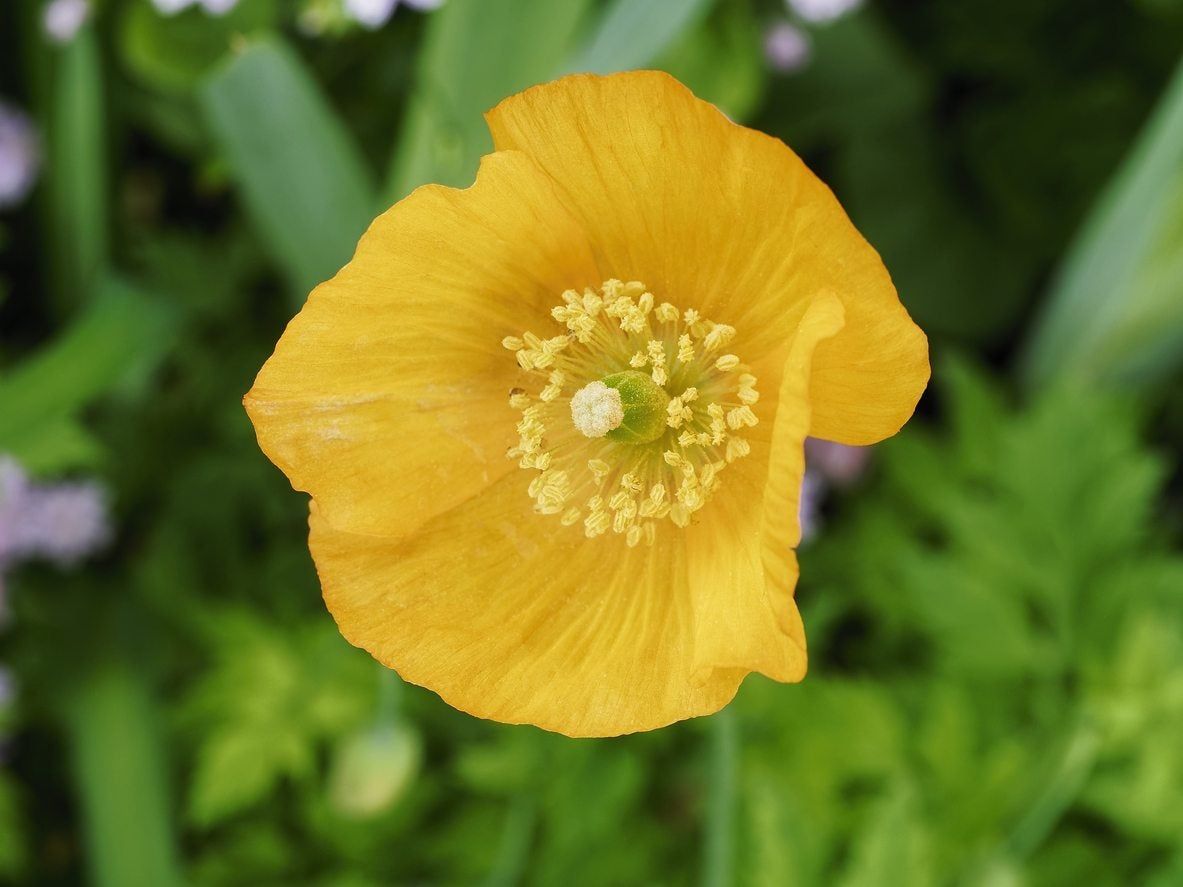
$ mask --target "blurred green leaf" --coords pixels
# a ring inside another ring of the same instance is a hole
[[[72,41],[59,49],[54,77],[48,152],[52,269],[59,313],[64,314],[89,299],[95,282],[108,259],[107,117],[103,93],[105,80],[97,35],[91,26],[84,26]]]
[[[174,15],[165,15],[148,3],[136,2],[126,6],[122,17],[119,35],[123,58],[132,72],[152,87],[174,93],[187,93],[230,50],[232,42],[268,29],[275,24],[277,16],[276,0],[252,0],[237,4],[223,15],[210,15],[197,5]]]
[[[82,675],[69,709],[75,767],[86,825],[92,882],[99,887],[168,887],[182,883],[172,836],[166,770],[156,716],[157,709],[142,674],[123,664],[111,664]]]
[[[715,10],[692,27],[685,27],[680,37],[658,58],[656,66],[678,78],[699,97],[715,104],[734,120],[742,121],[748,118],[762,98],[768,75],[768,68],[763,57],[762,36],[760,27],[747,3],[718,4]]]
[[[568,71],[608,71],[645,66],[709,9],[711,0],[620,0],[607,9],[584,48],[571,56],[592,3],[587,0],[452,0],[431,17],[421,56],[416,90],[412,97],[391,168],[387,196],[396,200],[428,181],[461,187],[472,181],[480,158],[493,145],[482,115],[507,96]]]
[[[195,727],[201,741],[189,799],[189,815],[198,825],[209,826],[264,800],[282,779],[302,780],[311,776],[321,744],[355,730],[373,713],[377,677],[367,657],[344,643],[330,623],[320,621],[294,631],[285,631],[241,611],[212,615],[209,626],[214,662],[186,702],[186,720]]]
[[[644,67],[673,44],[679,35],[699,22],[713,5],[714,0],[614,0],[606,10],[587,43],[566,65],[566,72],[585,72],[605,74]]]
[[[849,862],[835,883],[843,887],[923,887],[935,884],[930,855],[930,837],[919,818],[914,791],[902,784],[895,787],[869,815],[860,831],[854,837]]]
[[[387,187],[388,199],[400,199],[416,187],[429,182],[462,187],[472,181],[480,156],[491,150],[491,140],[482,115],[506,96],[555,76],[569,52],[590,0],[451,0],[429,18],[416,84],[403,124]]]
[[[288,278],[295,300],[301,304],[313,287],[332,276],[350,257],[358,239],[374,215],[374,193],[370,176],[357,148],[298,55],[278,39],[252,43],[207,82],[199,95],[210,127],[227,158],[249,214],[276,261]]]
[[[1093,210],[1067,256],[1050,291],[1045,312],[1024,353],[1023,374],[1029,386],[1043,386],[1063,377],[1085,382],[1103,380],[1143,383],[1164,377],[1183,360],[1183,100],[1183,66],[1166,88],[1151,122]]]
[[[16,786],[6,773],[0,772],[0,877],[9,878],[15,880],[24,868],[27,860],[26,838]]]
[[[78,420],[78,412],[94,400],[152,370],[169,346],[176,316],[169,306],[117,279],[107,278],[97,287],[96,295],[84,312],[59,338],[0,378],[0,450],[14,454],[32,471],[49,473],[86,465],[94,465],[102,451]]]

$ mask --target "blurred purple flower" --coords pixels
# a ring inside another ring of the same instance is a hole
[[[779,22],[768,29],[764,42],[765,56],[770,66],[775,70],[782,73],[789,73],[802,69],[808,64],[812,51],[810,38],[804,31],[787,22]]]
[[[801,531],[801,543],[805,543],[815,536],[820,526],[820,506],[826,490],[826,485],[824,479],[814,472],[807,469],[803,477],[799,501],[799,520]]]
[[[7,667],[0,665],[0,711],[10,706],[16,696],[17,691],[16,682],[11,672]]]
[[[862,4],[862,0],[787,0],[789,8],[804,21],[816,24],[822,24],[831,22],[859,8]]]
[[[0,457],[0,570],[24,559],[42,558],[64,567],[72,566],[110,541],[111,534],[105,490],[94,482],[69,482],[49,484],[33,484],[16,461],[8,457]]]
[[[207,14],[220,16],[229,12],[238,4],[238,0],[151,0],[157,11],[166,16],[172,16],[192,6],[201,6]]]
[[[805,453],[806,463],[809,469],[817,472],[827,481],[838,487],[848,487],[859,479],[866,470],[872,451],[872,447],[852,446],[808,437],[805,443]]]
[[[799,515],[802,544],[816,535],[820,527],[820,508],[831,487],[846,488],[855,483],[864,473],[871,456],[872,448],[846,445],[808,437],[804,444],[806,468],[803,478],[799,504]]]
[[[0,101],[0,209],[16,205],[26,197],[36,180],[40,164],[40,145],[36,130],[26,115],[15,108]]]
[[[66,44],[72,41],[89,17],[91,10],[89,0],[50,0],[43,9],[43,26],[46,33],[53,42],[60,44]]]
[[[344,8],[346,15],[365,28],[373,30],[381,27],[389,21],[399,4],[400,0],[344,0]],[[432,11],[443,5],[444,0],[401,0],[402,5],[421,11]]]

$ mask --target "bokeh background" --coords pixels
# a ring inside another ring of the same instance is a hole
[[[829,885],[860,886],[1183,885],[1183,554],[1180,547],[1183,374],[1183,4],[1175,0],[791,0],[105,0],[4,0],[0,15],[0,883],[171,887],[175,885]],[[239,400],[307,291],[342,265],[371,216],[424,181],[466,185],[489,142],[480,113],[510,92],[568,71],[662,67],[736,119],[785,139],[829,183],[891,269],[904,302],[932,339],[935,377],[915,419],[897,438],[865,452],[812,446],[800,599],[811,641],[811,676],[797,687],[752,677],[723,714],[620,740],[582,741],[470,719],[399,679],[341,640],[323,607],[305,544],[307,506],[259,452]]]

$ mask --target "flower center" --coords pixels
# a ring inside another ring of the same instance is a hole
[[[521,412],[518,444],[507,453],[524,469],[536,472],[528,489],[538,513],[560,515],[564,526],[581,522],[588,538],[611,532],[623,535],[630,546],[654,541],[660,521],[684,528],[718,488],[724,467],[751,452],[749,442],[737,433],[759,421],[751,408],[758,400],[756,380],[736,355],[723,352],[735,336],[735,328],[703,319],[694,308],[683,310],[667,302],[658,305],[642,283],[608,280],[598,290],[567,291],[550,315],[568,329],[566,334],[543,339],[530,332],[502,340],[528,376],[538,380],[535,393],[517,387],[510,394],[510,405]]]

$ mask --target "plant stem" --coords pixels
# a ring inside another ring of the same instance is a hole
[[[706,815],[703,872],[703,887],[731,887],[734,881],[734,824],[736,812],[736,786],[740,750],[738,724],[730,709],[725,709],[713,716],[710,723],[709,784],[708,805]]]

